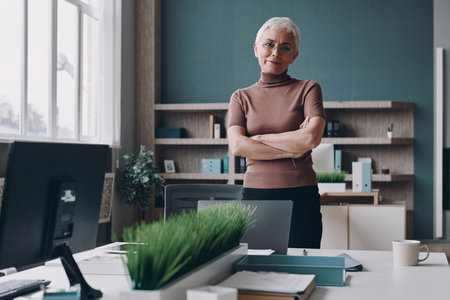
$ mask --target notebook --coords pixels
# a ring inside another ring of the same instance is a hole
[[[293,204],[291,200],[238,200],[245,205],[251,205],[256,208],[254,213],[251,218],[251,222],[253,221],[240,241],[247,244],[249,249],[270,249],[274,250],[275,254],[286,254],[288,246]],[[198,211],[213,205],[229,202],[231,200],[200,200],[197,205]]]

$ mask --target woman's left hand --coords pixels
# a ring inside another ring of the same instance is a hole
[[[309,125],[310,121],[310,116],[307,116],[304,121],[300,124],[299,129],[301,129],[305,128]]]

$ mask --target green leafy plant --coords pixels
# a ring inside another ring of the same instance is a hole
[[[316,173],[317,181],[320,183],[341,183],[345,182],[345,179],[347,172],[343,171],[337,171],[333,172],[318,172]]]
[[[393,128],[394,124],[392,123],[387,127],[387,131],[392,132],[393,130]]]
[[[193,211],[168,217],[165,221],[161,220],[150,224],[146,223],[125,229],[123,234],[124,242],[131,242],[125,246],[126,250],[127,265],[134,289],[147,290],[159,289],[164,285],[198,267],[208,261],[237,246],[249,223],[250,216],[253,214],[254,208],[246,206],[238,201],[233,201],[223,205],[209,207],[197,213]]]
[[[123,156],[124,160],[124,166],[122,170],[118,172],[116,186],[120,195],[124,197],[129,205],[135,205],[145,211],[149,209],[149,202],[154,192],[156,197],[161,196],[164,188],[164,179],[158,174],[158,170],[154,163],[152,151],[146,151],[146,146],[141,146],[139,153],[127,154]]]

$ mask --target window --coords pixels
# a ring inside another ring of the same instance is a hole
[[[121,0],[0,0],[0,34],[3,40],[0,49],[0,138],[5,139],[58,140],[115,144],[119,143],[120,109],[120,12]]]

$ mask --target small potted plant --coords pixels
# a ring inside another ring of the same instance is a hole
[[[393,123],[391,123],[387,128],[387,136],[388,138],[392,138],[393,134]]]
[[[318,183],[319,193],[321,194],[329,192],[345,192],[346,185],[345,184],[345,179],[347,172],[343,171],[336,171],[334,172],[317,172],[316,175]]]
[[[162,197],[164,186],[164,179],[158,174],[158,170],[154,163],[152,151],[146,151],[146,146],[141,146],[139,153],[127,154],[123,156],[124,160],[124,168],[118,172],[117,177],[116,186],[120,195],[126,199],[127,204],[136,206],[139,212],[138,217],[138,221],[140,222],[145,219],[145,212],[149,210],[150,206],[150,201],[152,197]]]

